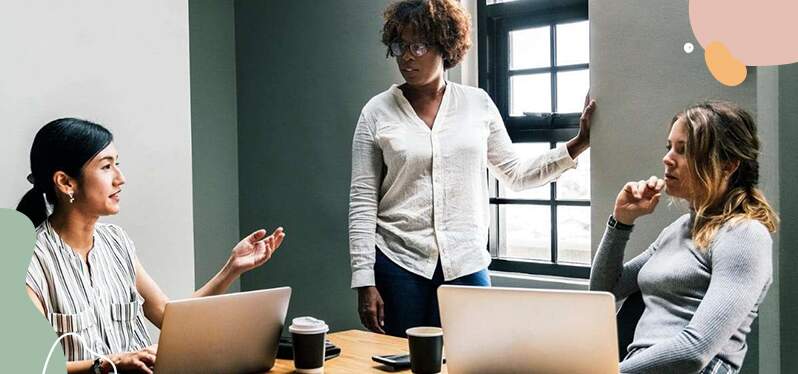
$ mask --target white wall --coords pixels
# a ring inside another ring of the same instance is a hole
[[[0,206],[13,208],[30,185],[24,180],[29,171],[29,152],[33,137],[39,128],[52,119],[68,116],[85,118],[105,125],[114,133],[122,168],[128,180],[122,196],[122,213],[104,220],[120,224],[134,239],[142,264],[170,297],[189,296],[194,286],[193,246],[188,14],[186,1],[137,0],[133,1],[86,0],[77,2],[51,1],[4,0],[0,6],[0,117],[0,173],[5,181],[0,186]]]

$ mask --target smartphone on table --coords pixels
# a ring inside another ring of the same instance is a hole
[[[394,370],[399,370],[406,369],[411,367],[410,358],[409,354],[403,353],[404,354],[386,355],[378,355],[372,356],[372,360],[390,367]],[[446,359],[445,357],[442,359],[442,363],[446,364]]]
[[[390,367],[394,370],[400,370],[410,368],[410,358],[409,354],[396,354],[394,355],[378,355],[372,356],[372,360],[374,361]]]

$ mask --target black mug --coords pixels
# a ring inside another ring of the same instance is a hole
[[[443,342],[443,333],[441,328],[435,327],[415,327],[406,330],[408,340],[412,373],[421,374],[436,374],[441,372],[442,364]]]

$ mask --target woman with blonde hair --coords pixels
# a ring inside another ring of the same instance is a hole
[[[758,157],[760,145],[752,115],[731,102],[711,101],[692,106],[674,117],[668,137],[664,179],[656,177],[626,184],[620,192],[593,264],[590,282],[591,290],[611,291],[619,301],[637,291],[642,293],[645,309],[638,323],[629,352],[620,365],[622,373],[737,373],[741,368],[747,349],[746,338],[772,280],[772,234],[776,229],[779,219],[757,186],[759,173]],[[663,190],[672,197],[686,200],[691,210],[666,228],[642,254],[623,264],[624,250],[636,219],[654,211]]]

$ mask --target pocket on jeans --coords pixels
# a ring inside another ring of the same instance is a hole
[[[700,371],[700,374],[735,374],[736,372],[731,365],[718,357],[714,357],[709,363],[709,364]]]

